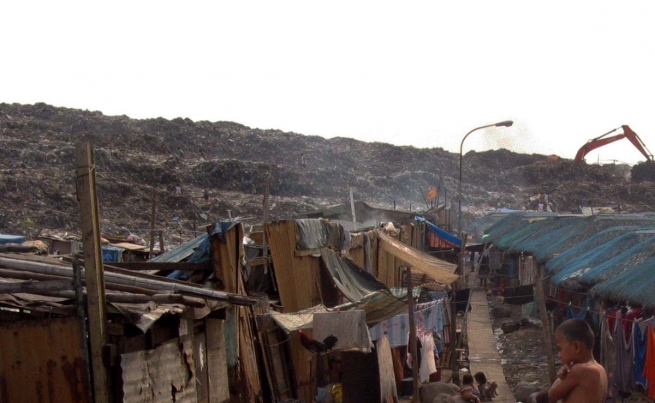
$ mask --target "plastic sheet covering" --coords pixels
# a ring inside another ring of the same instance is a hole
[[[606,243],[599,247],[585,253],[578,258],[565,265],[560,272],[553,276],[552,283],[560,287],[570,289],[579,289],[581,287],[578,281],[580,277],[596,266],[600,265],[607,261],[631,248],[647,239],[655,237],[655,231],[638,231],[625,234],[616,239]]]
[[[317,219],[300,219],[295,220],[298,231],[297,232],[297,250],[309,250],[323,248],[328,245],[328,236],[326,228],[321,220]]]
[[[579,282],[584,285],[590,286],[610,279],[632,269],[634,267],[655,256],[655,238],[651,238],[633,247],[593,268],[580,277]]]
[[[522,227],[531,220],[549,217],[555,217],[556,213],[538,212],[521,212],[517,213],[511,213],[494,224],[487,229],[483,238],[485,242],[494,242],[503,236]]]
[[[371,352],[372,343],[366,323],[366,316],[364,310],[354,310],[345,312],[316,312],[313,316],[313,337],[315,340],[322,341],[330,336],[336,337],[337,341],[333,348],[336,351],[359,351],[367,353]]]
[[[324,263],[337,287],[350,301],[355,302],[360,300],[367,295],[378,290],[386,289],[386,286],[380,282],[372,275],[359,267],[349,259],[343,258],[336,253],[328,249],[322,249],[321,254]]]
[[[653,298],[653,289],[655,289],[655,277],[653,273],[655,269],[655,256],[635,266],[621,274],[595,285],[591,290],[591,294],[597,297],[606,298],[615,302],[624,301],[630,301],[631,304],[636,304],[648,309],[655,309],[655,298]]]
[[[327,233],[327,246],[334,250],[340,251],[344,249],[345,239],[345,235],[344,228],[340,224],[336,223],[324,222],[323,224]]]
[[[516,246],[541,238],[549,233],[565,227],[569,227],[581,219],[581,217],[571,216],[565,216],[561,217],[556,217],[536,218],[525,223],[523,228],[513,231],[493,242],[496,247],[501,250],[521,250]]]
[[[630,226],[622,226],[618,227],[615,227],[604,230],[584,241],[554,257],[545,264],[546,271],[556,273],[560,272],[566,264],[580,257],[585,253],[593,250],[598,247],[627,233],[637,230],[640,227]]]
[[[603,231],[612,228],[655,225],[655,218],[651,215],[628,214],[628,215],[593,216],[584,218],[567,232],[563,232],[558,234],[553,233],[541,239],[544,242],[534,245],[523,245],[525,251],[531,253],[540,264],[552,258],[557,254],[561,253],[569,249]]]

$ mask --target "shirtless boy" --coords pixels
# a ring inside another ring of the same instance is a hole
[[[548,394],[551,403],[554,403],[561,399],[564,403],[605,403],[608,379],[605,369],[595,361],[592,354],[594,339],[593,330],[581,319],[570,319],[560,324],[555,333],[555,341],[561,361],[565,363],[558,372],[558,378],[551,387]]]

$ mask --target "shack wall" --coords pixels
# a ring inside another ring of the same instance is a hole
[[[49,402],[89,402],[88,366],[83,354],[81,321],[78,317],[68,318],[44,319],[32,321],[23,321],[0,324],[0,403],[22,402],[44,403]]]

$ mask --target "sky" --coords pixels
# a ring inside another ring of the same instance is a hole
[[[48,2],[6,0],[0,3],[0,102],[29,104],[43,102],[57,106],[101,111],[107,115],[126,115],[133,118],[187,117],[193,120],[231,121],[255,128],[274,129],[329,138],[341,137],[419,147],[439,147],[458,153],[463,136],[475,127],[511,119],[515,126],[477,131],[467,138],[463,151],[504,148],[521,153],[555,154],[571,159],[586,141],[627,124],[655,151],[655,118],[653,111],[655,60],[655,2],[555,1],[544,3],[522,1],[304,1],[174,2],[170,1]],[[645,159],[625,138],[588,154],[587,162],[637,162]]]

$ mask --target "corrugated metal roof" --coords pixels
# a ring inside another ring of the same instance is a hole
[[[191,256],[194,252],[197,247],[204,241],[209,238],[207,234],[204,234],[188,242],[177,247],[150,260],[150,262],[156,263],[159,262],[180,262]]]
[[[485,242],[494,242],[505,235],[522,227],[531,220],[541,218],[554,217],[558,214],[545,212],[518,212],[509,214],[487,229],[483,238]]]
[[[493,244],[501,250],[500,244],[506,243],[506,250],[513,252],[518,252],[527,251],[525,246],[534,242],[539,243],[540,240],[552,233],[565,233],[571,230],[582,218],[571,216],[559,216],[561,217],[547,218],[533,222],[528,225],[528,230],[522,236],[516,237],[507,236]]]

